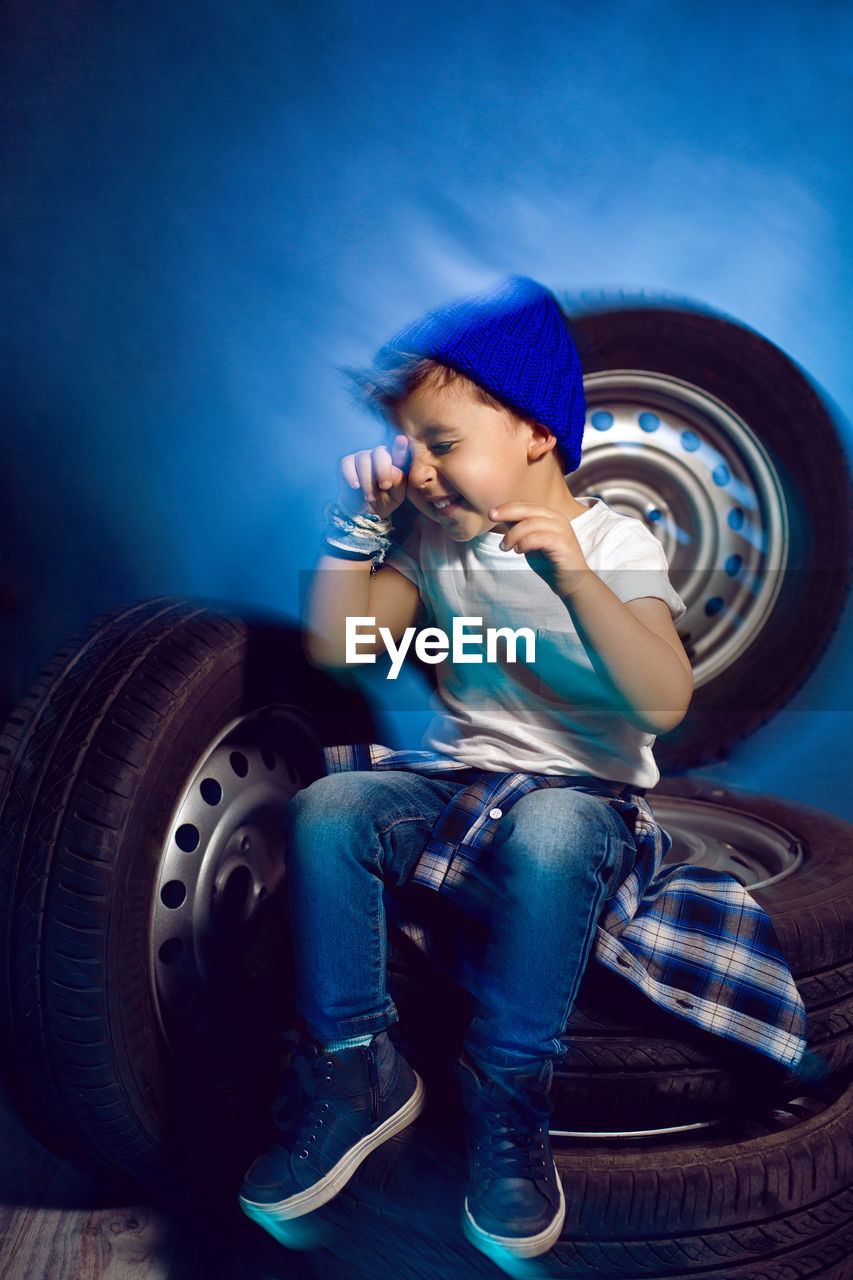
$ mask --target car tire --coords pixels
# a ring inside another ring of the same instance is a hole
[[[605,1276],[610,1280],[784,1280],[848,1280],[853,1235],[853,1086],[828,1095],[807,1093],[746,1120],[693,1133],[630,1143],[578,1142],[555,1148],[555,1160],[567,1201],[567,1219],[559,1242],[543,1257],[503,1268],[513,1275],[584,1280]],[[427,1131],[422,1124],[399,1135],[370,1155],[343,1193],[325,1209],[315,1231],[324,1248],[318,1271],[337,1280],[486,1280],[502,1272],[467,1243],[460,1228],[466,1164],[455,1131]]]
[[[163,1179],[182,1167],[229,1169],[256,1143],[276,1065],[276,1034],[290,1019],[281,812],[293,792],[322,773],[322,744],[373,737],[373,723],[360,696],[308,666],[294,628],[230,617],[193,601],[155,600],[117,610],[86,628],[57,654],[0,736],[0,919],[3,923],[0,1026],[9,1094],[38,1138],[75,1159],[143,1181]]]
[[[712,782],[688,778],[663,780],[648,797],[657,818],[674,839],[670,861],[692,861],[735,874],[767,912],[807,1008],[809,1047],[830,1073],[853,1065],[853,967],[849,940],[853,933],[853,873],[848,852],[853,845],[853,824],[810,807],[721,787]],[[767,1094],[783,1096],[791,1078],[766,1057],[701,1030],[653,1004],[626,981],[593,961],[588,967],[564,1039],[565,1056],[554,1073],[552,1128],[555,1132],[593,1134],[667,1128],[706,1122],[734,1112],[747,1115]],[[470,1010],[465,992],[400,931],[389,963],[392,990],[403,1011],[402,1042],[445,1097],[453,1095],[450,1066],[460,1047]],[[439,933],[443,926],[444,910],[430,907],[431,897],[417,919]]]
[[[696,685],[691,707],[681,724],[656,742],[655,754],[663,773],[674,773],[726,755],[731,746],[770,718],[808,678],[833,635],[849,587],[853,525],[849,468],[832,411],[804,373],[777,347],[748,327],[700,309],[626,299],[617,304],[568,299],[564,302],[585,370],[587,417],[582,463],[571,478],[573,494],[597,493],[617,509],[642,519],[664,544],[673,582],[688,608],[678,628],[693,663]]]

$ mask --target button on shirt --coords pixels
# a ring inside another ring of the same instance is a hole
[[[615,782],[605,800],[615,807],[633,834],[638,852],[634,867],[604,908],[598,923],[593,953],[598,961],[628,980],[656,1004],[705,1030],[749,1047],[793,1069],[807,1050],[805,1009],[787,964],[779,950],[769,917],[735,879],[723,873],[687,864],[661,867],[672,840],[658,824],[641,792]],[[430,751],[396,751],[376,744],[329,747],[324,752],[327,772],[368,769],[408,769],[420,773],[449,775],[465,769],[467,785],[454,795],[437,819],[412,877],[414,881],[451,897],[490,846],[499,820],[522,795],[540,787],[585,786],[579,775],[480,772]],[[595,793],[601,794],[600,780],[596,780]]]

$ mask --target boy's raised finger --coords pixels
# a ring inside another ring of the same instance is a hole
[[[347,486],[353,489],[360,489],[360,483],[356,469],[355,462],[355,455],[351,454],[343,457],[340,466],[341,477]]]
[[[380,489],[390,489],[394,481],[394,472],[395,468],[391,459],[391,452],[383,443],[373,450],[373,474],[377,479],[377,483]]]
[[[377,487],[375,477],[372,450],[363,450],[354,455],[356,472],[365,500],[369,503],[375,501],[377,494]]]
[[[548,510],[540,505],[523,502],[508,502],[489,510],[488,514],[490,519],[506,522],[516,522],[533,515],[539,515]]]
[[[388,490],[403,477],[399,468],[395,466],[392,460],[392,454],[386,446],[382,445],[377,447],[373,452],[374,472],[379,488],[383,490]]]
[[[399,434],[393,440],[391,453],[393,464],[402,470],[409,457],[409,439],[403,434]]]

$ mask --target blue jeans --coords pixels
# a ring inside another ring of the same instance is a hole
[[[475,1012],[466,1035],[465,1050],[480,1068],[520,1068],[562,1055],[561,1036],[588,959],[602,906],[632,867],[637,847],[624,821],[606,799],[567,787],[539,789],[522,796],[502,817],[466,900],[489,923],[477,963],[468,969],[465,981],[475,999]],[[396,1020],[396,1009],[386,990],[386,892],[404,891],[439,813],[463,784],[459,781],[393,770],[344,772],[321,777],[295,796],[286,810],[287,876],[294,950],[296,1007],[310,1034],[320,1042],[378,1032]]]

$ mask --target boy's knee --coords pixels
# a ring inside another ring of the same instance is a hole
[[[354,807],[364,805],[364,788],[357,785],[356,780],[360,775],[352,773],[339,773],[321,776],[294,795],[285,810],[285,826],[289,829],[309,827],[315,824],[326,825],[340,816],[351,816]]]
[[[368,771],[345,771],[321,776],[294,796],[285,810],[285,831],[291,834],[298,832],[301,837],[308,831],[321,832],[342,824],[351,832],[361,831],[368,833],[379,830],[388,819],[412,807],[405,794],[401,794],[390,775]]]
[[[529,792],[516,801],[510,812],[516,828],[536,828],[547,834],[572,828],[594,827],[601,824],[603,812],[607,807],[606,802],[598,797],[567,788],[542,788]]]
[[[565,866],[571,855],[588,853],[594,847],[606,844],[608,839],[622,834],[618,828],[621,821],[603,798],[568,788],[552,788],[530,792],[515,803],[509,814],[511,829],[506,839],[523,845],[526,859],[536,861],[543,865]]]

